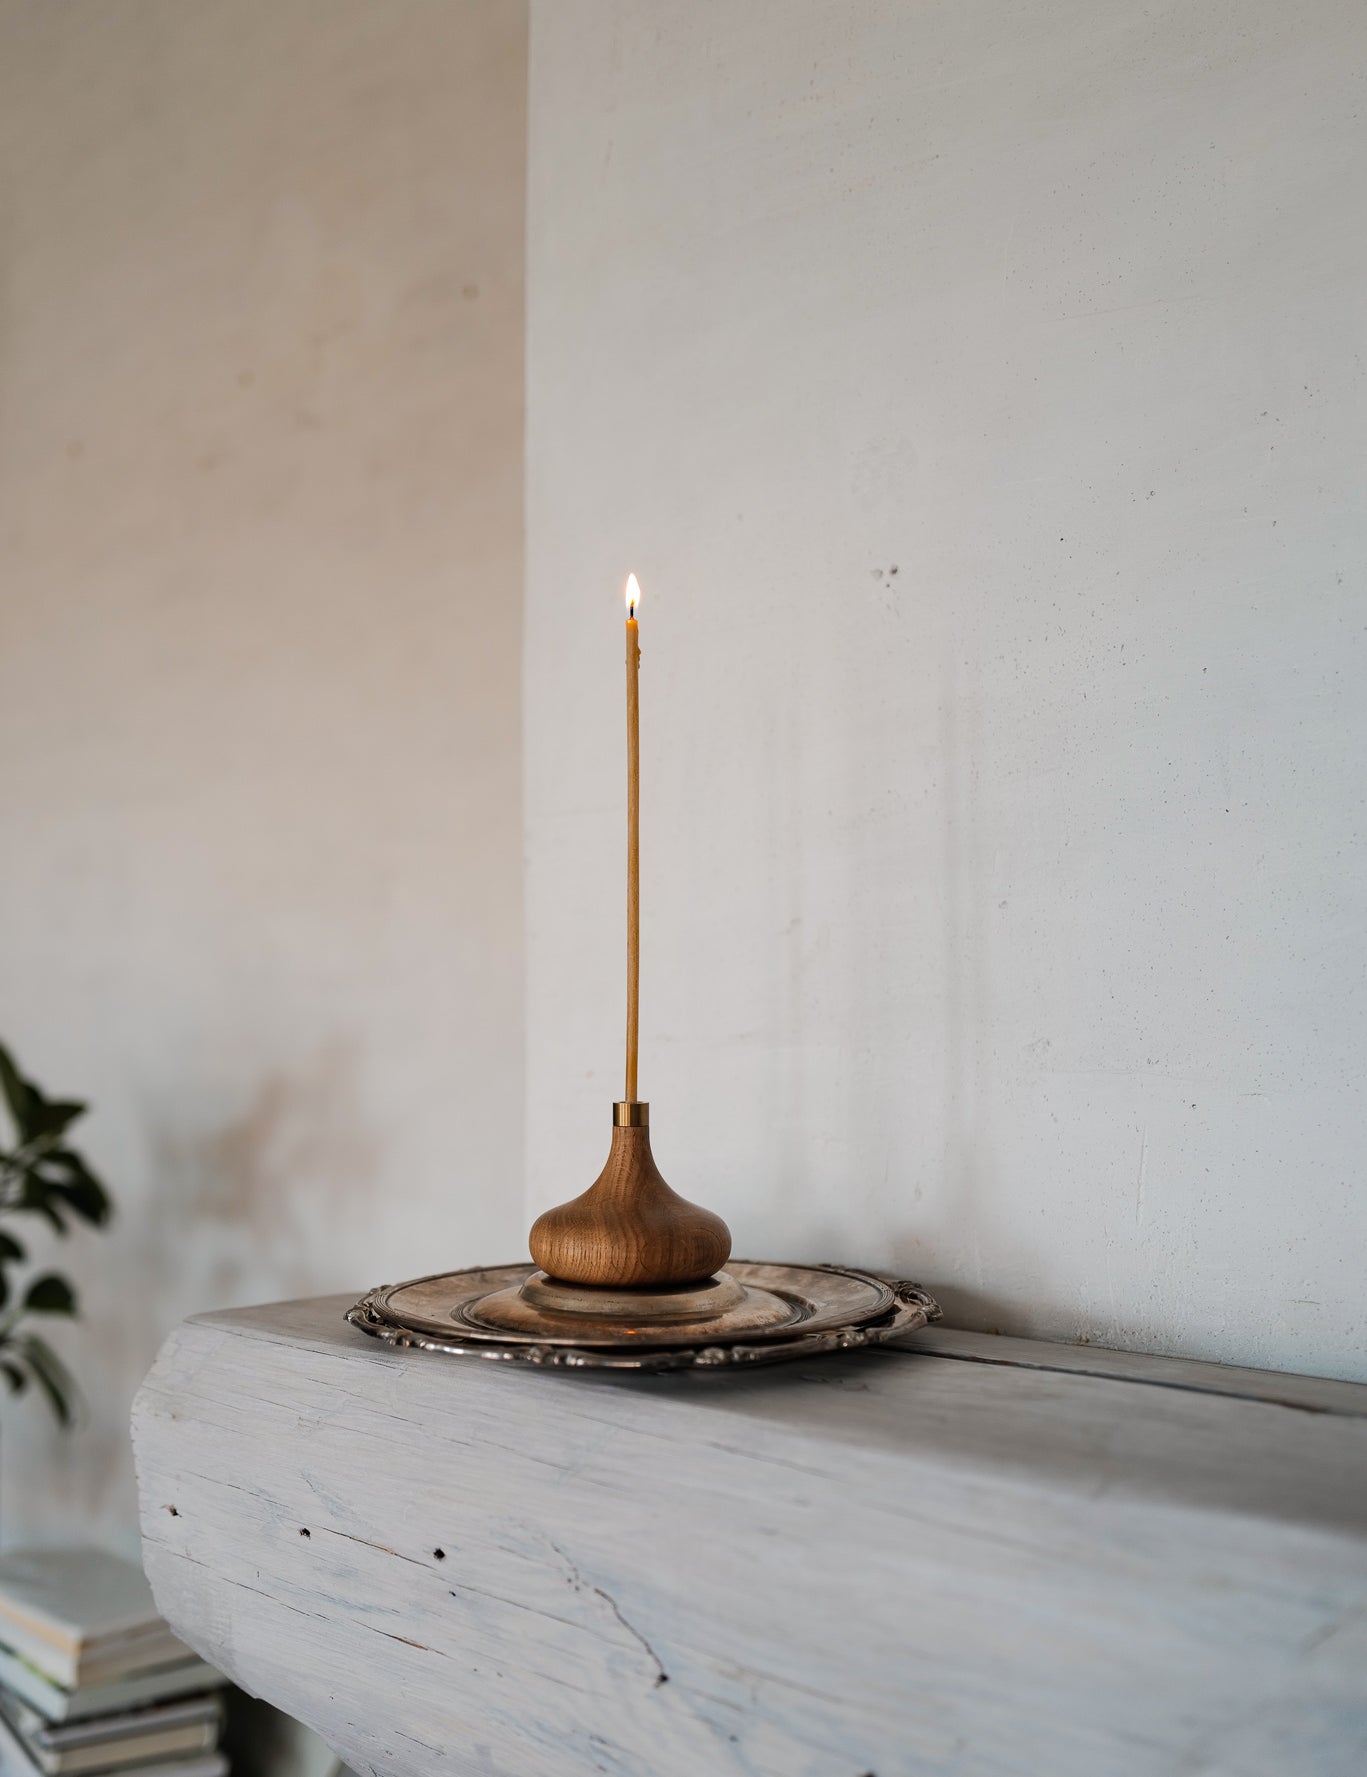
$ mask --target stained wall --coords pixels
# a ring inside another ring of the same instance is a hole
[[[1115,0],[1032,0],[1011,7],[891,0],[539,0],[531,40],[525,725],[530,1207],[537,1210],[597,1171],[620,1078],[622,747],[619,585],[634,568],[643,590],[643,1081],[664,1173],[729,1216],[740,1253],[863,1261],[925,1279],[962,1324],[1365,1378],[1361,1173],[1367,960],[1363,291],[1367,13],[1347,0],[1144,8]]]
[[[218,1304],[358,1287],[452,1262],[498,1257],[521,1235],[522,955],[520,716],[525,8],[511,0],[244,0],[186,7],[177,0],[2,0],[0,103],[0,1033],[39,1081],[96,1107],[80,1131],[119,1204],[109,1236],[80,1235],[59,1256],[81,1285],[84,1323],[56,1335],[91,1404],[86,1430],[62,1441],[25,1402],[3,1407],[4,1535],[134,1534],[127,1418],[130,1396],[168,1329],[186,1314]]]

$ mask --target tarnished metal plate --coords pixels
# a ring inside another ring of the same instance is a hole
[[[743,1302],[710,1320],[691,1319],[677,1327],[644,1318],[639,1324],[621,1318],[544,1312],[524,1298],[509,1307],[535,1269],[531,1264],[472,1268],[374,1289],[348,1311],[347,1320],[361,1331],[396,1344],[440,1352],[571,1368],[603,1368],[657,1371],[761,1364],[875,1344],[939,1318],[938,1305],[918,1286],[839,1266],[810,1266],[732,1261],[726,1269],[745,1291]]]

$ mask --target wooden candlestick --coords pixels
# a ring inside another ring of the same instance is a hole
[[[647,1104],[637,1101],[639,1001],[639,628],[635,613],[640,589],[633,573],[626,587],[627,813],[627,990],[625,1099],[615,1105],[612,1141],[607,1163],[595,1184],[579,1197],[540,1216],[528,1236],[531,1254],[544,1273],[559,1284],[626,1291],[687,1286],[705,1282],[728,1260],[731,1234],[720,1218],[678,1196],[664,1181],[651,1155]]]
[[[528,1241],[532,1257],[547,1275],[565,1283],[621,1289],[679,1286],[702,1281],[724,1266],[730,1252],[730,1231],[719,1217],[677,1195],[662,1178],[650,1150],[647,1104],[625,1102],[615,1105],[611,1147],[605,1167],[594,1185],[579,1197],[541,1215],[534,1224]]]
[[[639,725],[639,629],[632,600],[626,625],[627,772],[627,988],[625,1102],[637,1102],[639,1003]]]

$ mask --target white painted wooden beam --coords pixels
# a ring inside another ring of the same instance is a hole
[[[603,1772],[619,1777],[895,1777],[934,1772],[990,1777],[1361,1777],[1367,1752],[1367,1388],[934,1330],[895,1350],[740,1376],[609,1378],[520,1370],[388,1349],[349,1330],[340,1297],[201,1317],[173,1333],[137,1398],[133,1424],[147,1567],[160,1607],[184,1638],[244,1686],[311,1724],[355,1770],[537,1777]]]

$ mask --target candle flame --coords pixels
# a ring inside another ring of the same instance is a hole
[[[625,595],[628,619],[631,620],[635,618],[637,606],[640,598],[640,588],[635,574],[631,573],[626,584]]]

